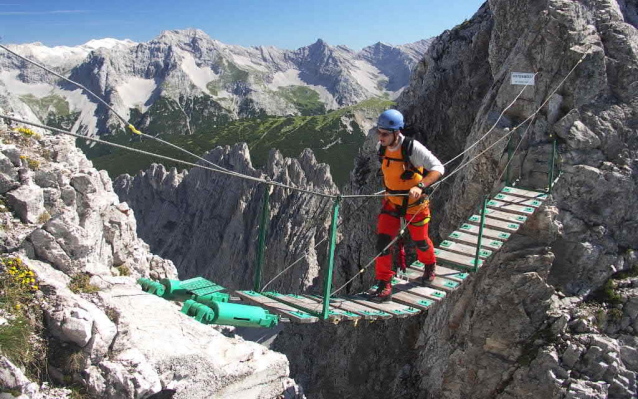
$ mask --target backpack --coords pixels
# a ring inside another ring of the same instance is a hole
[[[412,164],[409,158],[412,153],[414,145],[414,138],[404,136],[404,139],[401,145],[401,154],[403,159],[385,157],[386,147],[382,146],[379,147],[378,156],[381,163],[385,158],[389,164],[390,161],[403,161],[405,164],[405,171],[401,177],[403,180],[407,180],[411,179],[415,172],[422,172]]]

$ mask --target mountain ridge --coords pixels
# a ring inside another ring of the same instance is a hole
[[[28,53],[41,62],[88,88],[109,103],[122,115],[140,128],[147,128],[152,120],[179,119],[175,131],[190,133],[190,119],[201,119],[203,124],[215,125],[228,120],[261,115],[283,116],[325,112],[376,97],[394,99],[408,83],[409,73],[429,44],[428,40],[397,46],[376,43],[357,52],[344,46],[332,46],[321,39],[310,45],[294,50],[285,50],[270,46],[245,47],[222,43],[198,29],[180,30],[166,30],[150,41],[137,43],[129,40],[103,39],[72,48],[64,48],[65,54],[75,53],[63,62],[50,55],[52,49],[37,45],[8,46],[15,51]],[[106,134],[121,127],[115,116],[102,104],[97,103],[67,83],[61,83],[55,78],[11,55],[0,53],[0,96],[29,108],[45,123],[66,116],[68,127],[87,135]],[[43,104],[44,98],[62,104],[67,113],[61,114]],[[196,102],[201,106],[196,116],[190,115],[183,109]]]

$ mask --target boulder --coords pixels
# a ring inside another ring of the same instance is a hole
[[[18,216],[24,223],[41,223],[41,217],[45,214],[46,210],[44,206],[44,198],[42,188],[35,185],[21,185],[21,186],[7,193],[7,202]]]

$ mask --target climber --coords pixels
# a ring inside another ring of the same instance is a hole
[[[375,266],[377,287],[368,292],[374,301],[381,302],[390,300],[392,296],[391,280],[394,274],[392,267],[392,255],[387,247],[399,232],[402,218],[408,222],[408,229],[416,247],[418,260],[426,266],[421,281],[422,285],[434,279],[436,261],[433,245],[428,235],[428,224],[430,220],[429,199],[425,194],[426,189],[440,178],[444,172],[444,166],[425,146],[416,140],[404,136],[401,131],[404,127],[404,116],[397,110],[391,109],[381,113],[378,119],[377,127],[379,155],[386,193],[378,219],[377,252],[383,254],[377,258]],[[409,194],[409,196],[395,196],[391,194]]]

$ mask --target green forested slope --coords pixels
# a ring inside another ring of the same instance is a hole
[[[270,149],[277,148],[285,157],[297,157],[305,147],[312,149],[318,161],[329,164],[333,178],[340,187],[346,182],[355,157],[365,138],[365,133],[355,121],[354,112],[365,111],[370,115],[375,115],[380,111],[391,106],[392,102],[379,99],[371,99],[354,106],[339,109],[322,115],[285,117],[264,117],[241,119],[207,130],[201,127],[196,131],[203,132],[191,135],[163,134],[160,138],[200,155],[217,146],[246,142],[250,149],[252,163],[256,167],[262,167],[267,160]],[[175,166],[182,170],[183,166],[170,164],[169,162],[103,145],[97,145],[90,147],[84,143],[78,143],[97,168],[107,170],[112,178],[124,173],[133,174],[146,169],[152,162],[161,163],[168,167]],[[151,139],[122,133],[104,137],[105,140],[160,154],[193,162],[197,160],[177,150]]]

